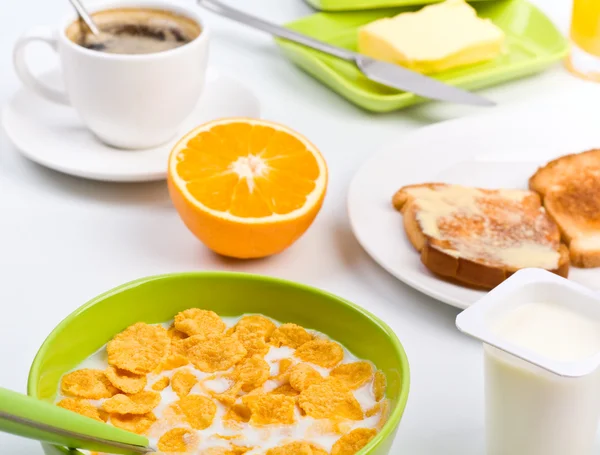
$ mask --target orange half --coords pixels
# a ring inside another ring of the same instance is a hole
[[[282,125],[260,119],[229,118],[214,121],[198,127],[189,133],[176,144],[169,157],[168,183],[172,200],[185,224],[200,240],[217,253],[238,258],[253,258],[266,256],[280,252],[296,241],[311,224],[321,207],[327,187],[327,165],[317,148],[300,134]]]

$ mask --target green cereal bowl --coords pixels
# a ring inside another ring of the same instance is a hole
[[[336,296],[314,288],[287,281],[256,275],[220,272],[190,272],[143,278],[120,286],[93,299],[71,314],[56,327],[42,345],[31,367],[28,384],[28,395],[53,402],[61,376],[104,345],[116,334],[135,322],[159,323],[172,319],[176,313],[191,307],[197,307],[212,310],[223,316],[235,316],[247,313],[260,313],[282,322],[292,322],[324,333],[343,344],[357,357],[370,360],[386,374],[388,385],[386,394],[391,406],[389,420],[377,435],[359,454],[384,455],[389,452],[405,408],[409,391],[409,364],[403,347],[391,328],[375,316],[356,305]],[[82,452],[42,443],[46,455],[74,455]]]

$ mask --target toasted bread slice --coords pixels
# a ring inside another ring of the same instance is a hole
[[[405,231],[411,243],[420,254],[422,263],[435,274],[476,287],[490,289],[499,284],[519,269],[530,267],[542,268],[566,277],[568,273],[569,263],[568,249],[561,243],[559,229],[542,207],[540,197],[534,192],[526,190],[490,190],[439,183],[404,186],[393,197],[393,206],[403,213]]]
[[[569,248],[571,261],[574,266],[581,267],[600,267],[600,148],[581,153],[564,156],[550,162],[535,173],[529,180],[529,187],[540,194],[548,214],[556,221]]]

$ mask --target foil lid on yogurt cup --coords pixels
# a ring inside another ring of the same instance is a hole
[[[464,333],[500,350],[559,376],[572,378],[585,376],[597,370],[600,366],[600,295],[585,287],[542,269],[525,269],[517,272],[459,315],[456,320],[457,328]],[[578,330],[578,323],[589,335],[582,342],[584,346],[575,346],[576,340],[570,340],[569,331]],[[542,338],[529,343],[520,341],[518,333],[528,333],[529,330],[533,334],[547,334],[547,339]],[[510,337],[503,326],[512,319],[515,330]],[[544,311],[536,319],[532,305],[543,305]],[[565,343],[574,345],[565,346],[555,345],[564,342],[558,338],[562,335]],[[557,349],[550,354],[553,343]],[[521,315],[525,316],[520,320],[515,318]]]

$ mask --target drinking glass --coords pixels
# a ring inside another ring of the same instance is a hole
[[[600,0],[574,0],[570,32],[571,48],[570,54],[566,61],[566,65],[569,71],[578,76],[593,81],[600,82]]]

